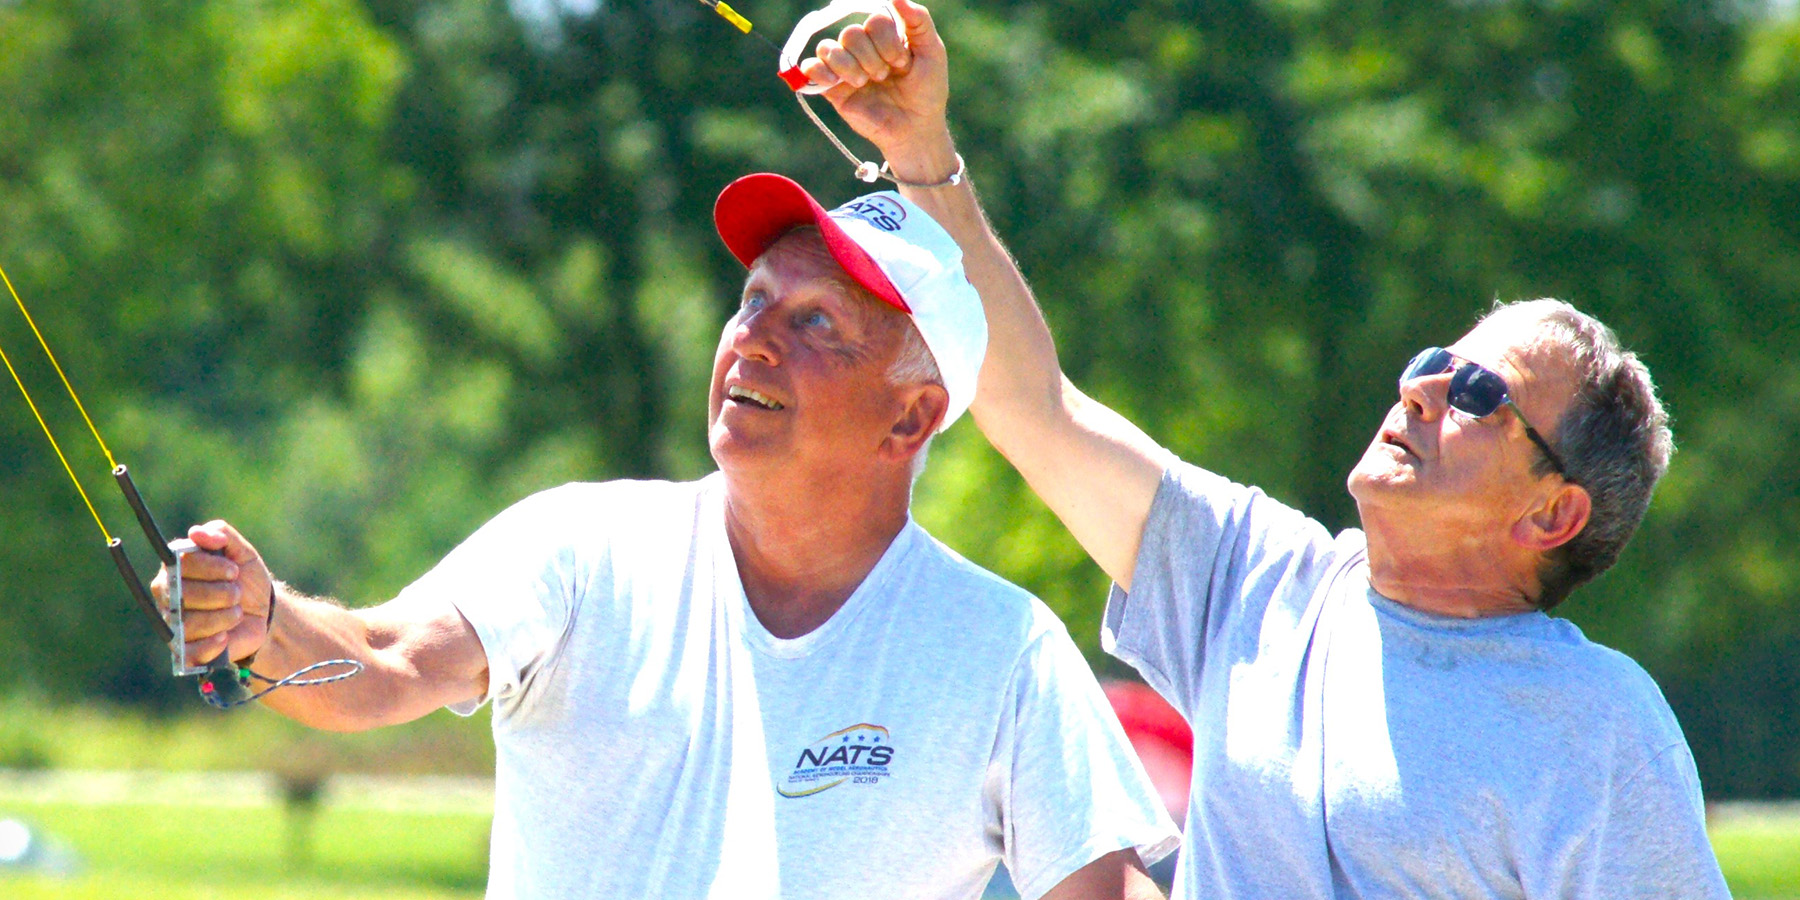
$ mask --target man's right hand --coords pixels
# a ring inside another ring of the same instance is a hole
[[[405,596],[371,608],[351,610],[330,599],[305,597],[275,583],[257,550],[229,523],[217,520],[191,528],[187,536],[201,549],[182,558],[183,617],[188,662],[203,665],[225,651],[234,662],[258,653],[256,671],[276,679],[323,660],[350,659],[365,665],[356,677],[329,685],[273,691],[261,702],[265,707],[314,727],[347,732],[412,720],[445,705],[480,699],[487,693],[487,660],[479,637],[454,604],[441,597]],[[157,602],[167,609],[168,573],[165,569],[151,585]],[[269,613],[275,590],[282,592],[272,637]]]
[[[202,551],[186,555],[181,561],[184,634],[187,638],[186,653],[188,664],[199,665],[216,658],[221,651],[228,652],[232,661],[245,659],[260,650],[266,640],[274,584],[270,572],[253,546],[229,523],[216,520],[189,529],[188,536]],[[168,605],[169,571],[165,567],[152,583],[152,592],[165,613]]]

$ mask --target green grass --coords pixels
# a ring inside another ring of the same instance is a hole
[[[326,897],[362,900],[467,900],[481,896],[485,884],[489,812],[409,813],[326,807],[315,813],[310,846],[299,844],[282,807],[274,802],[219,810],[152,803],[89,805],[28,795],[0,797],[0,817],[19,817],[72,846],[83,862],[78,874],[69,878],[0,876],[0,896],[9,900],[118,898],[136,900],[228,896],[236,900],[281,900]],[[350,736],[310,730],[261,709],[162,716],[96,705],[69,706],[0,698],[0,768],[83,770],[217,771],[263,770],[285,774],[492,775],[493,751],[487,712],[465,720],[442,711],[405,725]]]
[[[284,811],[275,806],[239,808],[218,812],[162,805],[88,805],[14,802],[0,809],[0,814],[22,817],[72,845],[84,862],[77,876],[65,878],[0,876],[0,895],[15,900],[190,900],[194,897],[230,896],[235,900],[295,900],[325,896],[345,900],[473,900],[483,894],[489,817],[481,814],[415,814],[327,808],[315,815],[310,851],[297,848]],[[1713,828],[1714,847],[1737,900],[1800,900],[1800,819],[1736,819]]]
[[[1712,843],[1736,900],[1800,900],[1800,820],[1789,817],[1736,820],[1717,824],[1711,830]]]
[[[280,807],[242,807],[219,811],[160,805],[107,805],[10,803],[0,812],[20,817],[73,846],[83,863],[75,876],[61,878],[0,876],[0,894],[12,900],[83,898],[87,900],[140,900],[227,896],[240,900],[281,900],[323,897],[378,900],[470,900],[481,896],[486,880],[488,814],[415,814],[326,808],[318,811],[309,829],[294,827]]]
[[[312,730],[259,707],[223,712],[201,708],[184,715],[156,716],[139,711],[94,705],[57,706],[16,699],[0,699],[0,768],[47,768],[97,770],[305,770],[392,775],[431,774],[491,776],[494,760],[488,708],[466,720],[441,709],[414,722],[358,734],[337,734]]]

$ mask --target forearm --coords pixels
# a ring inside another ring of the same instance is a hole
[[[334,731],[357,731],[411,720],[462,697],[444,698],[458,692],[452,686],[469,680],[423,670],[419,661],[435,658],[433,636],[441,632],[430,623],[395,615],[391,606],[352,611],[331,600],[309,597],[277,582],[276,612],[268,638],[257,654],[252,670],[276,680],[317,662],[344,658],[362,663],[362,671],[351,678],[318,686],[288,687],[273,692],[261,701],[264,706],[309,726]],[[341,669],[324,669],[307,677],[335,675]]]
[[[363,666],[359,674],[326,684],[285,686],[268,693],[262,702],[272,710],[318,728],[349,731],[410,720],[443,705],[483,697],[487,687],[486,656],[478,635],[449,600],[407,595],[376,608],[352,611],[334,602],[306,597],[275,580],[255,547],[227,521],[215,520],[188,529],[188,537],[204,552],[189,554],[181,568],[182,610],[189,659],[198,662],[226,653],[268,679],[280,681],[315,663],[346,658]],[[150,588],[165,609],[169,605],[171,571],[163,569]],[[303,676],[307,679],[340,673],[328,668]]]
[[[1081,393],[1064,377],[1049,326],[1025,278],[983,213],[971,176],[958,185],[932,188],[901,187],[901,193],[942,224],[963,250],[965,272],[983,300],[989,329],[988,347],[972,412],[980,429],[1116,582],[1129,586],[1144,523],[1162,473],[1174,458],[1121,415]],[[946,127],[915,142],[893,148],[887,156],[897,176],[908,181],[935,184],[957,168],[956,155]]]
[[[964,271],[982,299],[989,330],[988,349],[972,411],[985,435],[1007,458],[1030,465],[1030,454],[1018,452],[1043,438],[1043,430],[1056,420],[1068,418],[1062,396],[1062,373],[1050,329],[1022,273],[987,220],[970,177],[965,177],[960,185],[931,188],[900,187],[902,194],[929,214],[952,235],[964,253]],[[938,183],[957,168],[957,156],[947,127],[943,126],[886,151],[891,166],[900,179],[922,183]]]
[[[1026,281],[983,214],[970,177],[960,184],[931,187],[900,186],[901,193],[937,221],[962,248],[964,273],[984,301],[989,341],[972,410],[986,437],[1007,457],[1101,566],[1119,583],[1128,585],[1141,533],[1169,455],[1130,423],[1066,385],[1050,331]],[[927,10],[910,0],[894,0],[894,9],[904,26],[904,43],[893,20],[883,14],[844,29],[837,41],[821,41],[817,58],[803,62],[802,70],[818,83],[828,85],[825,96],[855,129],[877,146],[898,181],[939,185],[957,170],[957,157],[947,124],[948,74],[947,52]]]
[[[1164,895],[1146,871],[1135,849],[1127,848],[1100,857],[1069,876],[1044,895],[1043,900],[1154,900],[1163,900]]]

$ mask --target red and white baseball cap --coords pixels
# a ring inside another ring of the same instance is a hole
[[[866,194],[828,212],[795,181],[770,172],[739,177],[721,192],[714,206],[715,227],[731,254],[748,268],[775,241],[795,227],[816,225],[830,253],[851,278],[885,302],[910,315],[939,368],[950,401],[939,432],[959,418],[973,400],[987,341],[986,321],[979,296],[965,275],[960,248],[946,231],[925,212],[893,191]]]

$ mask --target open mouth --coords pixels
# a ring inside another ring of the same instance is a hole
[[[781,410],[783,405],[761,393],[738,385],[729,386],[726,393],[729,399],[741,403],[772,411]]]
[[[1416,458],[1419,455],[1401,437],[1393,432],[1384,430],[1381,435],[1381,441],[1386,444],[1398,447],[1406,453]]]

